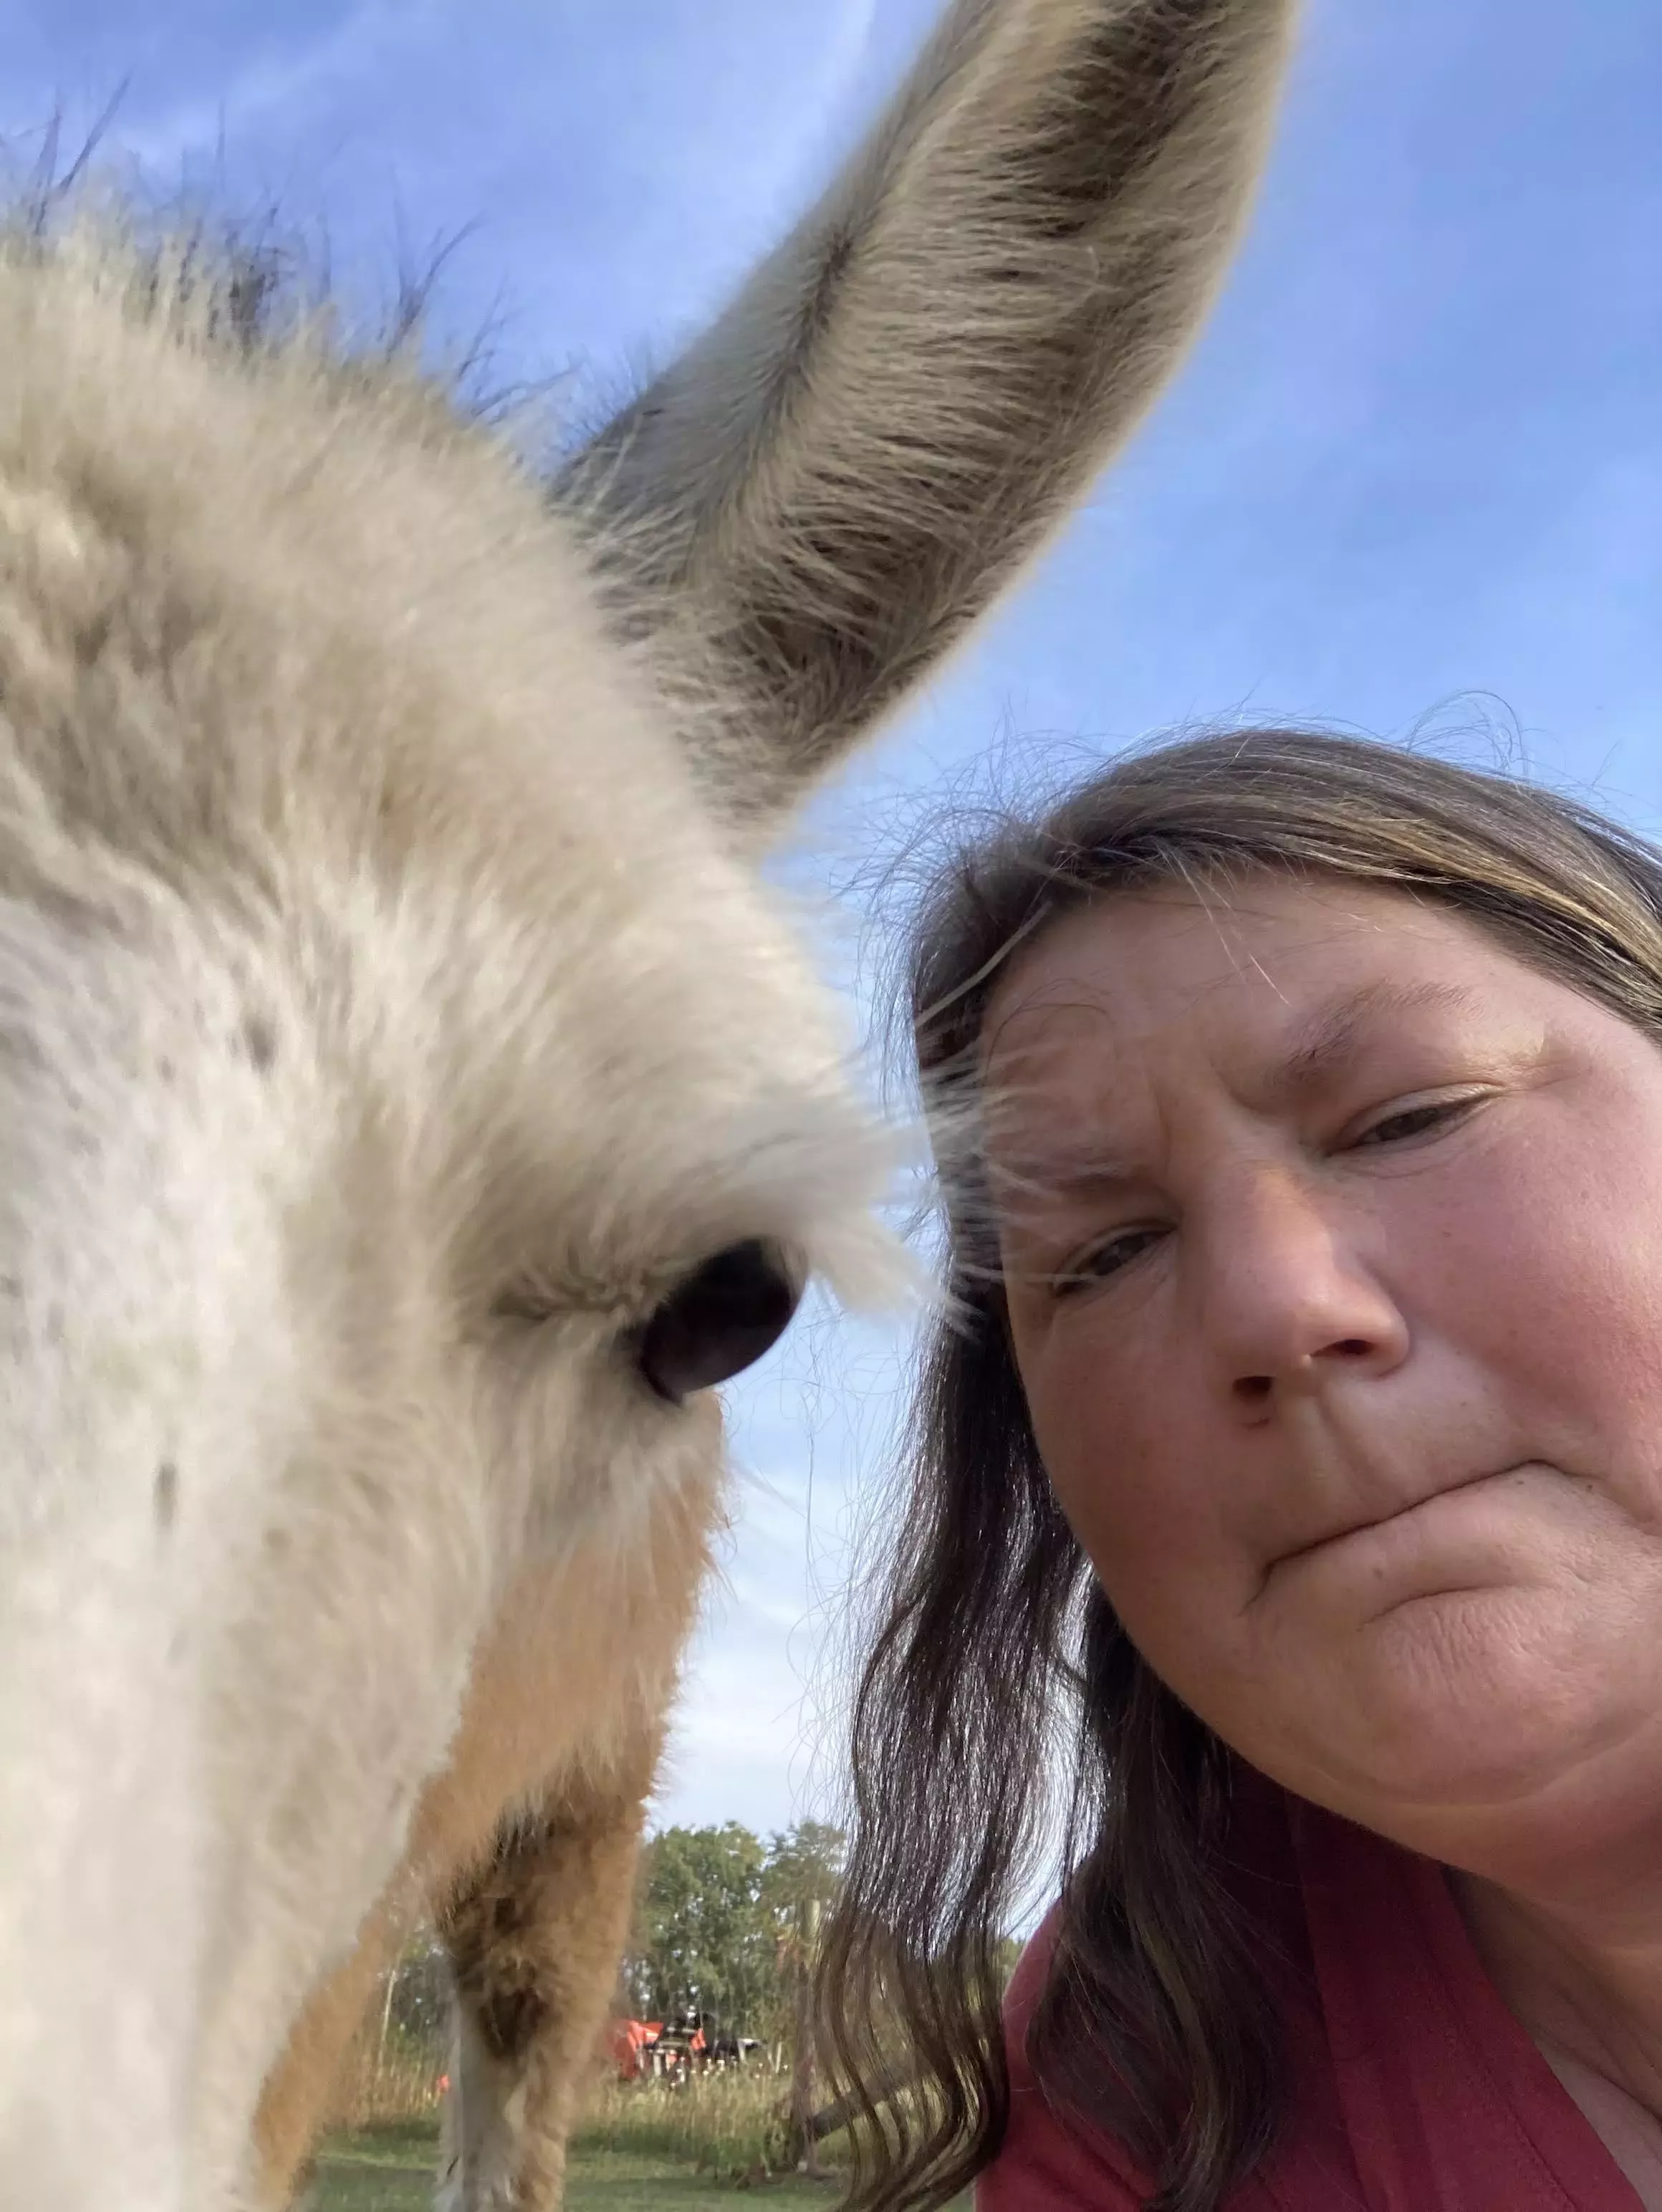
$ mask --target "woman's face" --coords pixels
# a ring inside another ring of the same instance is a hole
[[[1662,1804],[1662,1053],[1624,1022],[1522,965],[1459,917],[1378,890],[1265,879],[1208,902],[1177,888],[1112,897],[1058,924],[1014,963],[991,1004],[982,1041],[994,1111],[989,1150],[1014,1351],[1053,1486],[1125,1628],[1157,1673],[1226,1742],[1291,1789],[1422,1850],[1505,1881],[1653,1846]]]

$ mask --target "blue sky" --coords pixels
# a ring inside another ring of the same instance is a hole
[[[1538,773],[1651,828],[1662,823],[1662,19],[1653,0],[1311,0],[1276,152],[1245,252],[1187,371],[1050,556],[965,657],[813,810],[791,877],[820,900],[816,927],[834,974],[855,974],[862,915],[853,878],[992,750],[1025,779],[1178,722],[1294,716],[1397,738],[1431,726],[1483,756],[1498,738]],[[161,182],[216,178],[235,205],[276,198],[296,222],[326,227],[348,289],[384,295],[397,262],[466,230],[447,267],[435,318],[461,341],[490,322],[504,377],[576,369],[603,385],[669,351],[801,204],[934,17],[928,0],[8,0],[0,129],[20,150],[58,103],[73,132],[126,81],[113,139]],[[812,1807],[834,1690],[820,1657],[895,1408],[905,1331],[815,1316],[734,1396],[743,1491],[724,1583],[712,1595],[660,1806],[661,1818],[780,1825]]]

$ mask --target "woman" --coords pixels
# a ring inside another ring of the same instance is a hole
[[[856,1711],[856,1833],[822,1983],[833,2040],[873,2118],[898,2027],[924,2073],[865,2134],[855,2203],[922,2206],[978,2171],[982,2212],[1158,2205],[1178,2211],[1604,2212],[1662,2204],[1662,859],[1622,830],[1545,793],[1379,746],[1270,732],[1185,743],[1129,760],[956,865],[922,918],[911,973],[914,1029],[943,1173],[953,1310],[928,1349],[902,1543]],[[999,2007],[998,1934],[1016,1914],[1047,1784],[1071,1753],[1074,1848],[1065,1885]]]

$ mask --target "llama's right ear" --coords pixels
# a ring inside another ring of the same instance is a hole
[[[708,701],[706,754],[736,809],[770,817],[869,728],[961,636],[1047,537],[1172,372],[1210,297],[1251,198],[1287,46],[1294,0],[958,0],[899,93],[822,198],[701,339],[576,456],[559,489],[616,584],[618,607]]]

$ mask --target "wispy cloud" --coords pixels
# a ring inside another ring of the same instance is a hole
[[[153,109],[139,105],[135,120],[120,122],[119,135],[124,149],[147,167],[163,172],[189,165],[192,156],[212,154],[244,138],[296,126],[319,101],[351,98],[364,79],[395,50],[417,47],[437,36],[457,11],[455,0],[364,0],[316,39],[286,51],[279,42],[242,64],[225,84]]]

